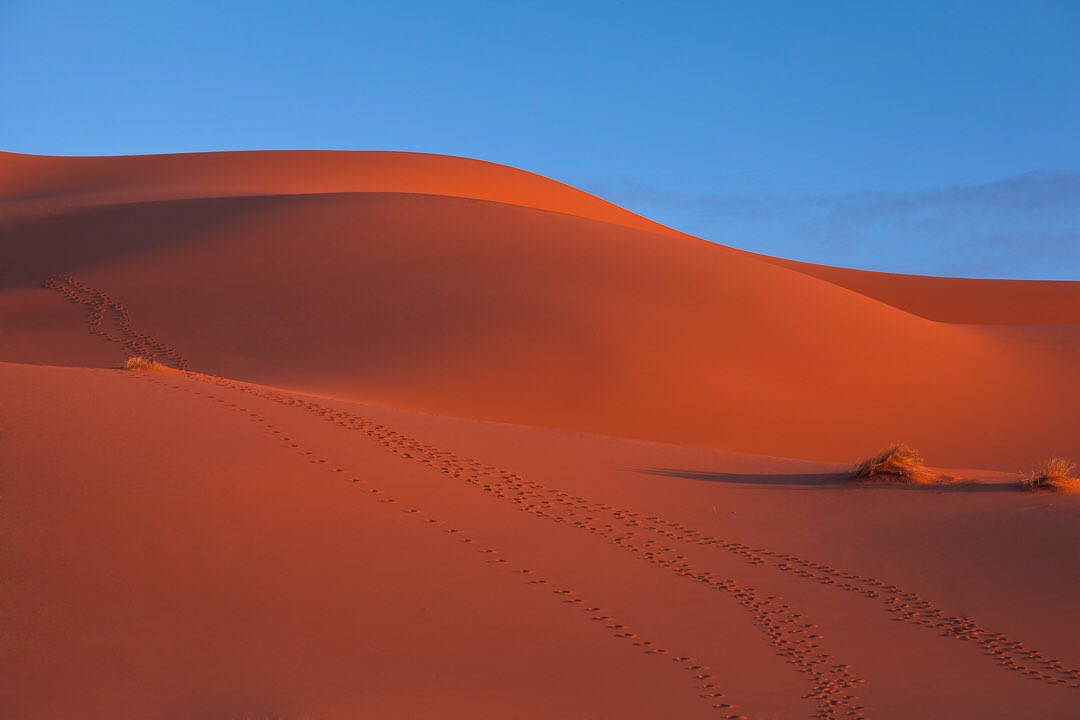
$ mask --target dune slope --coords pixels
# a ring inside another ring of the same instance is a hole
[[[14,319],[6,360],[115,365],[82,339],[63,349],[45,338],[46,329],[79,322],[78,312],[58,300],[45,309],[40,282],[63,272],[117,297],[139,321],[183,348],[196,370],[440,413],[844,462],[898,439],[916,445],[937,464],[1016,470],[1051,454],[1080,454],[1067,414],[1080,400],[1074,365],[1080,332],[1072,323],[1043,324],[1035,334],[927,320],[849,288],[727,248],[595,217],[570,214],[573,202],[526,205],[463,196],[479,171],[470,161],[437,174],[442,194],[364,192],[238,196],[127,202],[75,207],[43,216],[10,218],[0,231],[6,269],[1,312]],[[124,162],[135,180],[174,158],[110,158],[110,183],[125,188]],[[258,154],[210,157],[240,178]],[[430,157],[404,155],[396,172],[431,185],[413,163]],[[19,186],[43,192],[50,173],[43,169]],[[376,186],[375,179],[350,184],[332,176],[320,186]],[[177,160],[181,180],[199,163]],[[72,170],[55,181],[70,193]],[[17,317],[35,316],[23,335]]]
[[[1080,323],[1080,283],[1068,281],[1042,281],[945,278],[863,271],[819,265],[763,256],[755,257],[823,279],[928,319],[951,323],[1006,325],[1052,325]]]
[[[522,170],[483,161],[421,153],[301,151],[254,151],[246,152],[108,157],[49,157],[0,152],[0,216],[34,216],[94,205],[185,198],[310,194],[348,192],[396,192],[482,199],[584,217],[677,236],[675,231],[562,183]]]
[[[20,474],[5,481],[4,545],[3,715],[28,719],[135,717],[757,718],[900,719],[1075,717],[1080,678],[1072,600],[1078,588],[1069,544],[1080,508],[988,484],[983,492],[926,493],[893,487],[851,492],[834,466],[432,416],[318,398],[198,374],[47,367],[0,363],[0,392],[6,400],[2,455]]]

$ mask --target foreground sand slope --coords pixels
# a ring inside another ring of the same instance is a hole
[[[1073,414],[1080,403],[1080,283],[980,283],[910,277],[899,292],[875,274],[833,277],[679,235],[577,191],[526,173],[475,161],[391,153],[243,153],[96,159],[7,156],[6,204],[0,205],[1,317],[7,329],[0,359],[91,366],[117,362],[85,338],[68,340],[81,318],[41,281],[65,273],[120,300],[143,323],[184,349],[193,368],[238,378],[440,413],[825,460],[850,461],[894,440],[914,444],[935,463],[1016,471],[1054,454],[1080,455]],[[15,212],[33,197],[48,199],[51,210],[30,216]]]
[[[1079,587],[1073,552],[1080,505],[989,484],[982,493],[848,487],[834,466],[432,416],[305,396],[206,376],[0,364],[6,423],[0,445],[6,469],[3,558],[5,622],[3,715],[24,718],[202,717],[693,718],[1073,718],[1080,705],[1080,661],[1073,607]]]

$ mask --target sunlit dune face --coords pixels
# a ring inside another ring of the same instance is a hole
[[[675,236],[676,232],[569,186],[525,171],[491,163],[447,156],[390,152],[273,152],[215,153],[150,156],[68,158],[0,154],[0,199],[19,202],[26,208],[12,208],[8,212],[46,212],[60,208],[107,203],[162,200],[182,198],[339,193],[412,193],[486,200],[597,220]]]

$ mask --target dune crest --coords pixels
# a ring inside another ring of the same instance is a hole
[[[781,266],[819,278],[931,320],[949,323],[1004,325],[1051,325],[1080,323],[1080,282],[947,278],[874,272],[819,265],[763,256],[757,256]]]
[[[577,216],[674,236],[679,233],[582,191],[524,170],[473,159],[420,153],[369,151],[249,151],[245,152],[86,157],[34,156],[0,152],[0,212],[28,214],[39,214],[95,205],[195,198],[352,193],[410,193],[484,200]]]

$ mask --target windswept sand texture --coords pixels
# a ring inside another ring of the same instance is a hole
[[[688,237],[551,180],[486,162],[413,154],[295,152],[101,158],[0,157],[0,478],[3,482],[3,681],[0,716],[16,718],[1080,718],[1080,495],[1021,492],[1018,473],[1052,456],[1080,458],[1080,283],[969,281],[864,273],[765,258]],[[852,482],[850,463],[901,440],[960,483],[909,487]],[[118,370],[129,355],[156,359],[160,369]]]

